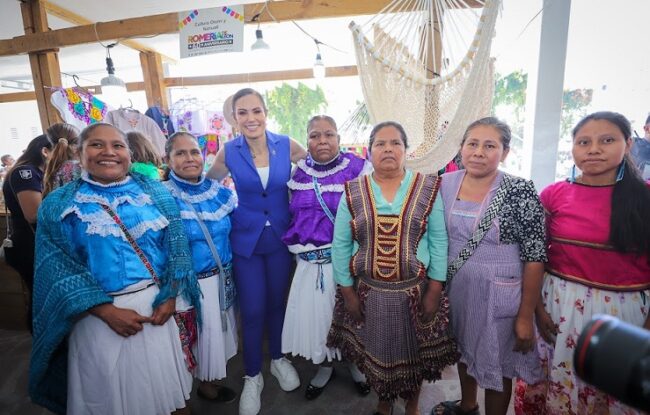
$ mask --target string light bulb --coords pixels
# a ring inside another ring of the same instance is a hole
[[[110,55],[110,49],[116,44],[113,44],[106,47],[107,56],[106,59],[106,67],[108,75],[100,80],[100,84],[102,91],[102,97],[104,101],[111,105],[117,106],[125,96],[127,92],[126,86],[123,80],[115,76],[115,70],[113,61]]]
[[[323,62],[320,52],[318,52],[316,56],[316,59],[313,66],[313,74],[314,78],[318,80],[322,80],[325,76],[325,72],[326,72],[324,63]]]
[[[265,50],[269,50],[270,46],[264,41],[263,36],[262,30],[258,28],[257,30],[256,28],[256,41],[251,45],[251,49],[252,51]]]

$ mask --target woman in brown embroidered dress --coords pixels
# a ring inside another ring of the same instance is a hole
[[[392,413],[392,402],[399,397],[406,399],[406,415],[418,414],[418,399],[422,380],[439,380],[441,370],[457,360],[456,346],[446,335],[448,316],[446,302],[441,303],[442,284],[446,276],[448,243],[442,203],[437,196],[440,179],[405,170],[406,135],[401,125],[395,122],[384,122],[375,126],[370,135],[369,150],[374,172],[346,183],[345,192],[337,212],[332,250],[332,259],[335,281],[340,285],[328,345],[341,348],[345,357],[357,364],[379,396],[379,402],[375,414],[384,415]]]

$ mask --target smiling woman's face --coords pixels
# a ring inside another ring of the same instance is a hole
[[[107,184],[120,181],[124,179],[128,173],[131,165],[131,158],[127,142],[124,136],[113,127],[105,126],[100,126],[91,131],[90,134],[84,141],[81,150],[81,162],[83,167],[94,180],[103,184]]]
[[[406,150],[404,142],[398,129],[389,125],[378,130],[374,137],[374,141],[370,150],[370,155],[372,164],[375,171],[384,172],[389,172],[397,170],[403,170],[406,156]]]

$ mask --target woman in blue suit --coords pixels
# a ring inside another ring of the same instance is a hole
[[[289,361],[283,357],[281,350],[281,338],[292,257],[281,239],[290,222],[287,184],[291,173],[291,163],[307,157],[305,149],[287,136],[275,134],[266,130],[266,119],[267,111],[262,95],[247,87],[235,93],[232,100],[233,115],[241,135],[227,143],[220,150],[207,176],[220,179],[230,173],[235,184],[239,204],[232,214],[231,242],[233,251],[233,263],[242,323],[244,360],[246,373],[244,386],[240,400],[239,415],[257,415],[260,409],[260,397],[264,382],[261,374],[263,333],[267,329],[271,362],[271,373],[277,378],[281,388],[287,392],[299,388],[300,382],[297,373]]]

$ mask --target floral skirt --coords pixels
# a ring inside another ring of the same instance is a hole
[[[548,344],[538,335],[538,347],[542,362],[545,380],[533,385],[528,385],[521,381],[517,383],[515,395],[515,413],[523,415],[556,415],[593,414],[600,415],[637,414],[638,412],[580,380],[575,373],[573,365],[573,354],[581,331],[595,314],[609,314],[633,325],[642,326],[648,314],[650,290],[637,292],[617,292],[599,289],[572,282],[547,273],[545,279],[542,292],[546,310],[554,322],[559,325],[559,333],[554,344]]]

